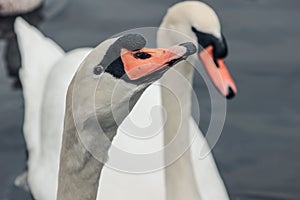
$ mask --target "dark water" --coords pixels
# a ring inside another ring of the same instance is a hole
[[[300,40],[300,28],[299,24],[300,14],[300,0],[229,0],[223,1],[205,0],[216,9],[223,23],[223,29],[229,43],[230,53],[227,62],[238,85],[239,93],[237,97],[228,103],[228,110],[226,122],[222,136],[214,149],[214,154],[219,168],[232,199],[241,200],[275,200],[279,199],[288,200],[300,200],[300,194],[300,104],[300,56],[299,52]],[[172,0],[154,0],[150,1],[132,0],[69,0],[49,0],[41,10],[24,17],[34,24],[38,25],[44,34],[52,38],[66,50],[86,46],[96,46],[99,42],[116,33],[132,28],[150,26],[158,26],[167,8],[178,1]],[[13,18],[0,18],[0,127],[0,200],[31,199],[29,194],[12,186],[14,178],[24,170],[26,165],[26,158],[25,145],[22,134],[22,123],[23,107],[21,90],[11,89],[15,81],[7,76],[7,66],[13,69],[19,65],[18,54],[13,35],[10,31]],[[201,127],[206,127],[210,116],[210,109],[208,95],[201,79],[196,77],[194,86],[201,103]]]

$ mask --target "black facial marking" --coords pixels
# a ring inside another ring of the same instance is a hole
[[[199,32],[196,28],[192,27],[192,31],[196,34],[198,42],[204,49],[206,48],[211,45],[213,46],[214,60],[217,66],[218,66],[217,58],[218,59],[224,58],[227,56],[228,52],[227,42],[226,42],[225,38],[222,33],[222,39],[219,39],[212,35],[213,34],[204,33],[200,31]],[[204,50],[199,48],[199,51],[201,51]]]
[[[126,72],[125,72],[123,63],[121,58],[120,56],[117,58],[112,62],[110,64],[105,70],[105,72],[109,73],[115,77],[116,78],[122,78],[125,74],[126,76]]]
[[[134,54],[134,57],[138,59],[147,59],[151,57],[151,54],[149,54],[145,52],[138,52]]]
[[[213,36],[209,34],[198,31],[196,28],[192,27],[192,31],[196,34],[198,42],[203,48],[207,48],[208,46],[212,45],[213,41],[214,40],[215,40],[214,36]]]
[[[228,54],[228,48],[226,40],[223,34],[222,35],[222,40],[217,39],[217,40],[214,47],[215,54],[216,54],[218,58],[225,58]]]
[[[128,34],[121,37],[114,42],[109,48],[106,53],[106,54],[100,64],[105,70],[105,72],[109,73],[115,77],[120,78],[127,74],[126,73],[124,69],[123,63],[120,56],[121,56],[121,49],[126,49],[130,51],[134,51],[139,50],[145,47],[146,43],[146,42],[145,38],[141,35],[137,34]]]

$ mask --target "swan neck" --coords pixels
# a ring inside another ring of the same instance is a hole
[[[166,175],[165,179],[167,200],[180,200],[182,199],[197,200],[201,199],[197,187],[191,159],[189,131],[189,121],[191,114],[191,94],[193,74],[193,67],[188,64],[180,63],[175,66],[175,71],[169,71],[161,82],[162,86],[162,103],[167,115],[164,130],[164,146],[166,146],[164,154],[165,156],[165,165],[167,166],[165,170]]]
[[[128,102],[129,108],[129,113],[145,89],[138,90],[131,93],[133,95],[125,95],[115,107],[111,105],[101,106],[96,107],[96,118],[90,115],[83,115],[82,124],[76,124],[76,119],[73,118],[79,113],[75,114],[73,108],[73,100],[78,99],[73,97],[73,83],[71,83],[68,91],[64,124],[63,139],[60,160],[57,200],[95,200],[97,196],[98,186],[101,173],[104,165],[108,158],[108,153],[111,143],[117,132],[119,122],[121,123],[128,114],[125,103]],[[106,91],[105,99],[107,100],[112,98],[110,91]],[[99,125],[102,127],[103,132],[97,132]],[[82,95],[86,93],[83,92],[78,92]],[[80,109],[85,113],[85,109]],[[93,146],[93,150],[89,148]],[[79,105],[86,105],[84,104],[76,104]],[[117,119],[114,118],[116,115]]]

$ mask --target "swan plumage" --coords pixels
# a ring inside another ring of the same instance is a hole
[[[61,139],[61,135],[56,133],[62,132],[63,126],[64,107],[65,95],[68,85],[77,69],[75,66],[79,64],[90,51],[90,49],[78,49],[67,53],[53,41],[46,37],[34,27],[30,25],[20,17],[16,19],[15,28],[19,43],[22,60],[22,67],[20,70],[20,77],[23,88],[25,111],[23,130],[28,151],[28,159],[27,163],[28,169],[27,176],[27,180],[30,189],[36,199],[55,199],[55,194],[57,183],[59,155]]]
[[[57,186],[57,181],[59,154],[61,143],[61,135],[63,127],[63,122],[65,102],[65,97],[68,85],[76,70],[80,63],[91,49],[79,49],[66,53],[55,43],[41,34],[38,30],[28,24],[23,20],[18,18],[15,25],[22,57],[22,64],[21,79],[24,89],[25,113],[24,132],[27,146],[29,151],[28,170],[28,183],[34,197],[41,200],[50,200],[55,199]],[[145,174],[134,174],[126,173],[112,169],[109,166],[104,168],[99,187],[102,187],[101,195],[98,199],[165,199],[164,178],[164,174],[163,170],[158,170],[154,172]],[[190,129],[190,134],[197,136],[191,147],[191,157],[197,181],[198,188],[200,188],[201,196],[202,200],[224,199],[228,199],[227,193],[219,174],[211,154],[203,159],[199,159],[198,155],[200,146],[208,147],[201,132],[191,116],[188,118]],[[150,142],[145,144],[128,136],[126,131],[130,130],[130,123],[124,121],[114,141],[115,144],[137,154],[140,147],[144,147],[143,151],[148,152],[154,149],[152,143],[159,147],[163,146],[163,132],[161,132]],[[137,120],[145,119],[145,112],[139,113],[138,110],[151,111],[153,105],[161,105],[161,95],[159,86],[154,84],[145,93],[141,98],[128,118]],[[152,97],[151,103],[147,99],[147,95]],[[162,116],[157,116],[158,120]]]
[[[32,11],[36,8],[42,4],[43,0],[0,0],[0,15],[12,15],[24,13]]]

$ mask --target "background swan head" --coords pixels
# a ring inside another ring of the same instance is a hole
[[[226,41],[221,30],[221,25],[217,15],[213,9],[204,3],[196,1],[184,1],[173,6],[169,9],[162,22],[160,27],[164,29],[171,29],[179,32],[191,38],[194,42],[198,44],[198,57],[203,63],[206,71],[214,84],[221,94],[229,99],[235,96],[237,92],[237,88],[224,62],[224,58],[228,55],[228,49]],[[160,45],[176,43],[180,42],[181,39],[175,34],[170,34],[170,32],[162,30],[158,32],[158,42]]]

